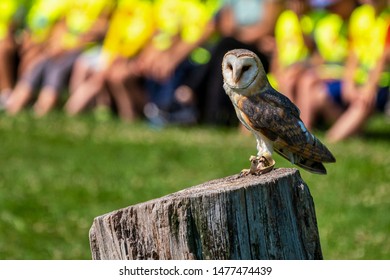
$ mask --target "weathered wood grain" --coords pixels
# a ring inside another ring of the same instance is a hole
[[[177,192],[161,198],[142,203],[112,212],[94,219],[90,232],[90,242],[93,259],[322,259],[322,255],[313,200],[307,186],[296,169],[281,168],[260,176],[249,175],[241,178],[237,175],[215,180]]]

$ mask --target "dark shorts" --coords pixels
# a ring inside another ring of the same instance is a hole
[[[327,84],[328,94],[334,102],[344,108],[348,107],[343,103],[342,98],[342,90],[341,81],[329,81],[325,83]],[[378,88],[376,102],[376,109],[380,111],[384,111],[386,104],[389,100],[389,87],[380,87],[382,88]]]
[[[341,106],[344,106],[342,100],[342,96],[341,81],[327,81],[326,84],[327,88],[327,92],[328,94],[331,98],[333,102]]]
[[[35,90],[37,90],[41,87],[50,87],[58,93],[67,86],[70,77],[71,71],[76,60],[80,53],[77,51],[67,53],[58,58],[54,58],[46,59],[40,62],[29,71],[25,75],[22,79],[26,82]]]

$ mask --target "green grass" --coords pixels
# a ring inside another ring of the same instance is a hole
[[[200,127],[190,128],[169,128],[162,130],[154,130],[144,124],[126,124],[113,120],[99,123],[87,117],[70,119],[60,114],[53,114],[44,119],[36,120],[27,113],[14,118],[0,115],[0,259],[90,259],[88,232],[94,217],[126,206],[156,198],[205,181],[238,173],[243,168],[248,166],[248,156],[255,153],[255,139],[251,136],[243,135],[232,129],[221,129]],[[301,170],[302,176],[309,186],[315,202],[323,252],[325,259],[390,259],[390,124],[382,117],[376,117],[369,123],[365,136],[329,146],[337,158],[337,164],[327,165],[329,176],[313,175]],[[292,167],[285,159],[277,157],[277,166]]]

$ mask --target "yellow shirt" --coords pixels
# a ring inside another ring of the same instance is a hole
[[[79,37],[83,34],[88,32],[92,28],[94,24],[102,13],[108,12],[112,9],[114,5],[114,1],[110,0],[74,0],[72,1],[68,1],[68,6],[66,12],[65,19],[67,30],[63,37],[63,44],[65,48],[70,49],[74,48],[78,45]]]
[[[7,35],[9,28],[9,26],[18,7],[18,2],[14,0],[1,0],[0,3],[0,40],[4,39]]]
[[[204,31],[206,26],[220,6],[220,0],[208,0],[204,1],[200,0],[156,0],[154,6],[154,15],[157,33],[153,40],[154,45],[159,49],[163,50],[170,47],[173,37],[179,35],[181,39],[189,43],[193,43],[200,39]]]
[[[324,60],[324,63],[319,68],[319,73],[323,79],[342,79],[344,71],[344,66],[348,53],[348,41],[347,36],[344,31],[346,24],[340,16],[336,14],[328,14],[318,20],[313,32],[315,42],[319,53]]]
[[[38,43],[45,41],[47,39],[54,24],[65,15],[68,0],[64,0],[60,1],[56,0],[36,0],[31,7],[27,15],[26,22],[27,26],[31,33],[33,40]]]
[[[189,43],[193,43],[199,40],[202,36],[206,26],[211,19],[219,8],[220,1],[212,0],[205,1],[193,0],[183,0],[180,6],[181,12],[181,31],[180,35],[183,40]]]
[[[374,7],[370,5],[362,5],[354,10],[350,19],[349,31],[351,43],[351,50],[355,53],[358,58],[360,66],[355,76],[356,82],[362,84],[367,80],[369,71],[375,67],[378,61],[382,56],[385,48],[387,31],[389,27],[389,17],[387,12],[377,16]]]
[[[111,19],[109,28],[103,43],[103,54],[106,60],[110,61],[117,56],[130,57],[134,56],[148,41],[151,37],[154,31],[153,8],[151,1],[145,0],[121,0],[119,3]]]
[[[308,57],[309,51],[305,44],[302,30],[301,26],[301,22],[297,15],[291,10],[286,10],[279,16],[276,24],[275,31],[275,37],[278,50],[278,59],[280,64],[285,67],[304,60]]]

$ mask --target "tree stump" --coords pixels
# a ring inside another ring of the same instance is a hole
[[[95,218],[90,231],[90,243],[93,259],[178,259],[182,260],[193,259],[234,260],[269,259],[322,259],[321,249],[313,200],[307,186],[296,169],[281,168],[260,176],[249,175],[244,177],[236,175],[211,181],[150,201],[125,208]]]

